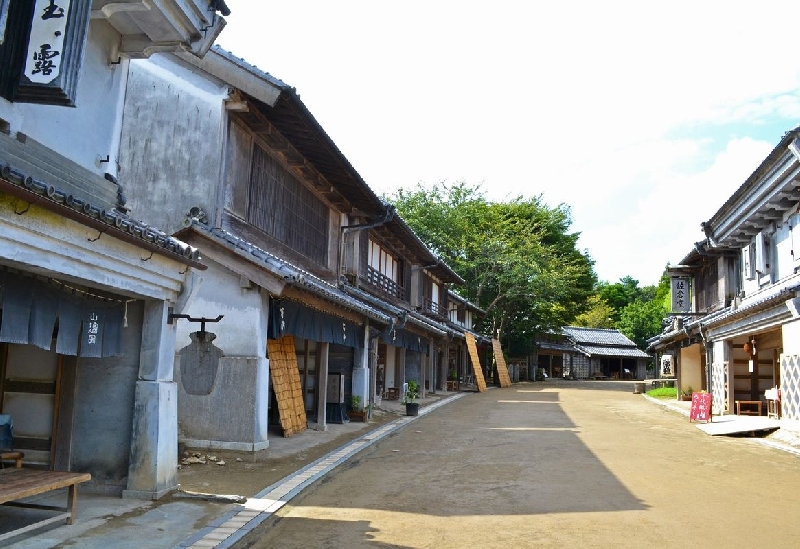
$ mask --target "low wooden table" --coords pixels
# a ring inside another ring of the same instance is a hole
[[[736,415],[754,415],[761,416],[763,408],[763,402],[759,400],[736,400],[735,403],[736,411]],[[742,409],[742,405],[746,406]],[[754,410],[750,409],[754,407]]]
[[[446,390],[449,392],[454,392],[459,390],[459,381],[457,380],[447,380],[446,383]]]
[[[399,388],[393,387],[387,388],[385,398],[388,400],[399,400]]]
[[[67,524],[73,524],[75,519],[77,492],[76,488],[77,484],[91,480],[91,475],[87,473],[80,473],[40,470],[14,467],[0,470],[0,503],[19,507],[63,511],[58,515],[6,533],[0,534],[0,541],[31,531],[65,519]],[[21,498],[42,494],[65,487],[68,488],[67,507],[60,507],[18,502]]]

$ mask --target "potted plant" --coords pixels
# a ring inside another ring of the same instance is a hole
[[[408,387],[403,402],[406,406],[406,416],[418,416],[419,404],[416,400],[419,396],[419,383],[415,380],[411,380],[407,382]]]
[[[369,407],[362,406],[361,401],[361,397],[357,395],[353,395],[350,399],[350,405],[348,411],[348,418],[352,421],[357,421],[366,422],[368,417]]]
[[[446,386],[447,391],[457,391],[459,386],[458,373],[456,369],[450,369],[448,373],[447,381]]]
[[[683,389],[680,393],[680,400],[683,401],[691,401],[692,399],[693,388],[689,387],[684,392]]]

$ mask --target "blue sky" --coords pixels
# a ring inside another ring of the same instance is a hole
[[[800,124],[800,66],[785,37],[796,36],[800,5],[788,1],[749,3],[675,1],[665,5],[638,1],[560,2],[413,0],[402,2],[299,0],[289,2],[225,0],[232,11],[218,44],[295,87],[306,105],[360,174],[378,194],[441,181],[480,184],[492,200],[541,195],[549,205],[568,204],[573,212],[573,230],[581,232],[580,246],[592,255],[599,278],[613,283],[628,274],[644,284],[655,284],[667,262],[678,263],[703,236],[699,228],[749,176],[786,131]]]

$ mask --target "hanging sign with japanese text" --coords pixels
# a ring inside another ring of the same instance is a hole
[[[691,311],[691,302],[689,294],[689,278],[672,277],[671,280],[671,311],[674,313]]]
[[[56,104],[74,106],[91,11],[91,0],[36,0],[31,21],[27,53],[20,81],[14,97],[15,101]]]

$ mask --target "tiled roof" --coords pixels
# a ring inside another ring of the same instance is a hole
[[[74,221],[98,230],[100,235],[107,233],[111,236],[202,270],[207,269],[200,261],[199,250],[168,234],[163,231],[131,217],[117,209],[107,209],[99,205],[77,197],[50,181],[45,181],[29,175],[22,170],[6,162],[4,158],[0,158],[0,189],[26,201],[30,204],[35,204]]]
[[[648,358],[651,356],[635,347],[596,346],[575,344],[575,348],[587,355],[596,356],[626,357],[631,358]]]
[[[603,356],[637,358],[649,358],[648,354],[636,347],[635,343],[618,330],[612,329],[573,327],[569,326],[562,329],[565,334],[573,343],[575,349],[589,356]]]
[[[298,267],[221,228],[211,228],[199,222],[193,222],[191,229],[203,234],[223,246],[245,252],[245,256],[254,263],[265,268],[274,275],[291,284],[301,286],[312,293],[364,315],[383,324],[391,324],[391,317],[385,313],[370,305],[345,293],[337,287]]]
[[[618,330],[614,329],[588,328],[568,326],[563,328],[563,332],[577,343],[604,345],[627,346],[635,347],[635,343],[628,338]]]

